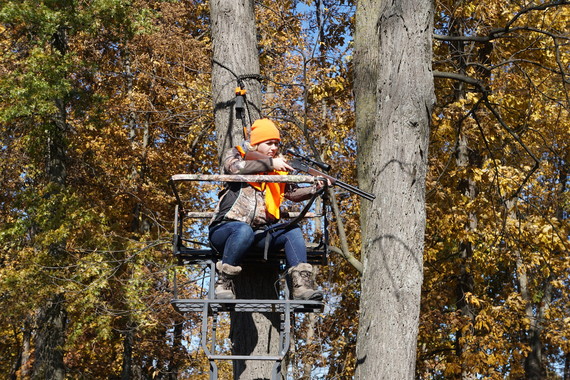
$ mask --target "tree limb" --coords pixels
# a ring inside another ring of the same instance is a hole
[[[435,77],[442,78],[451,79],[459,81],[473,85],[480,91],[485,94],[487,93],[487,89],[483,85],[481,82],[471,77],[457,73],[445,72],[434,70],[432,75]]]
[[[539,10],[544,10],[549,8],[554,7],[565,5],[570,5],[570,1],[560,0],[555,0],[555,1],[525,8],[517,13],[506,25],[505,28],[507,31],[513,23],[524,14]]]
[[[526,145],[514,130],[512,130],[504,121],[499,113],[488,100],[488,92],[480,82],[473,78],[461,74],[437,71],[435,69],[433,72],[434,77],[446,78],[461,81],[476,86],[483,94],[483,101],[487,109],[489,109],[499,123],[523,148],[534,161],[534,165],[525,177],[517,190],[507,198],[512,199],[518,195],[532,174],[538,169],[540,161],[538,159]]]
[[[518,134],[509,127],[504,121],[501,116],[495,108],[491,104],[487,98],[485,97],[484,101],[485,105],[491,112],[495,117],[496,119],[507,132],[520,144],[530,157],[534,160],[534,164],[521,183],[518,189],[509,196],[508,199],[512,199],[518,195],[532,174],[538,169],[540,161],[538,159],[526,145],[518,135]]]
[[[534,61],[525,59],[510,59],[505,61],[497,63],[491,66],[487,66],[478,62],[467,62],[466,65],[471,66],[478,67],[484,70],[489,72],[493,70],[502,66],[520,63],[525,63],[536,66],[542,69],[553,73],[557,75],[562,75],[564,79],[565,72],[559,71],[553,68],[548,67],[544,65],[539,62]],[[559,68],[562,69],[561,65],[559,63]],[[569,80],[563,79],[567,82]]]
[[[519,27],[511,28],[512,25],[522,16],[533,11],[544,10],[553,7],[568,5],[570,5],[570,1],[564,0],[560,0],[523,9],[516,14],[508,21],[504,27],[492,29],[487,36],[451,36],[436,34],[432,35],[434,39],[442,41],[463,41],[484,42],[488,42],[503,36],[504,34],[519,30],[526,30],[541,33],[554,37],[568,40],[570,37],[563,35],[556,35],[539,29],[528,27]]]
[[[361,276],[363,271],[363,266],[361,262],[357,259],[349,252],[347,253],[341,249],[337,247],[332,246],[328,246],[329,250],[336,253],[340,255],[345,259],[358,271]]]

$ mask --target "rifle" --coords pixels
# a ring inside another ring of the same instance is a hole
[[[330,165],[323,163],[314,161],[307,157],[302,156],[290,149],[285,152],[296,157],[298,157],[287,162],[290,166],[297,170],[316,177],[320,177],[330,180],[331,185],[340,187],[365,199],[372,201],[375,199],[375,195],[364,191],[356,187],[341,181],[336,178],[324,173],[309,166],[309,164],[315,165],[327,171],[330,169]],[[246,153],[244,159],[248,160],[267,159],[268,157],[260,153],[253,151]]]

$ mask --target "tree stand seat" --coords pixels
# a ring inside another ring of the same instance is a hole
[[[321,301],[307,300],[294,300],[290,299],[289,281],[285,280],[284,273],[281,277],[285,281],[279,281],[282,285],[283,299],[268,299],[264,300],[254,299],[223,300],[215,299],[214,290],[216,272],[215,265],[222,257],[215,249],[194,249],[183,246],[175,237],[174,253],[180,266],[199,266],[208,268],[208,290],[205,298],[179,299],[176,271],[174,273],[174,298],[171,303],[176,310],[182,314],[190,312],[201,312],[207,309],[210,315],[215,312],[276,312],[280,313],[287,312],[322,312],[325,304]],[[244,259],[244,265],[274,266],[285,267],[285,255],[283,251],[269,253],[267,261],[264,257],[264,253],[260,250],[252,250]],[[326,250],[320,245],[307,245],[307,262],[313,265],[321,265],[326,262]]]
[[[212,248],[190,248],[185,246],[183,240],[177,235],[175,235],[173,245],[173,253],[177,260],[179,265],[183,265],[202,264],[209,261],[217,262],[222,259],[222,255]],[[285,263],[285,254],[283,250],[277,252],[273,251],[268,255],[267,260],[264,259],[264,252],[261,250],[252,250],[244,259],[244,264],[253,263]],[[327,265],[327,255],[326,248],[321,244],[317,244],[307,243],[307,262],[313,265]]]

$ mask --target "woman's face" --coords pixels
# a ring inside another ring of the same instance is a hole
[[[269,140],[262,142],[257,145],[257,151],[270,157],[274,157],[277,155],[280,143],[280,141],[276,139],[272,140]]]

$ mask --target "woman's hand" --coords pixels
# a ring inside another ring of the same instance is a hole
[[[284,158],[280,157],[275,157],[277,158],[273,158],[273,168],[278,171],[292,171],[295,169],[292,167],[288,164],[287,163]]]
[[[315,185],[316,190],[318,191],[323,188],[325,184],[324,181],[319,180],[319,181],[316,182]],[[327,178],[326,177],[327,186],[332,186],[332,185],[331,181]]]

